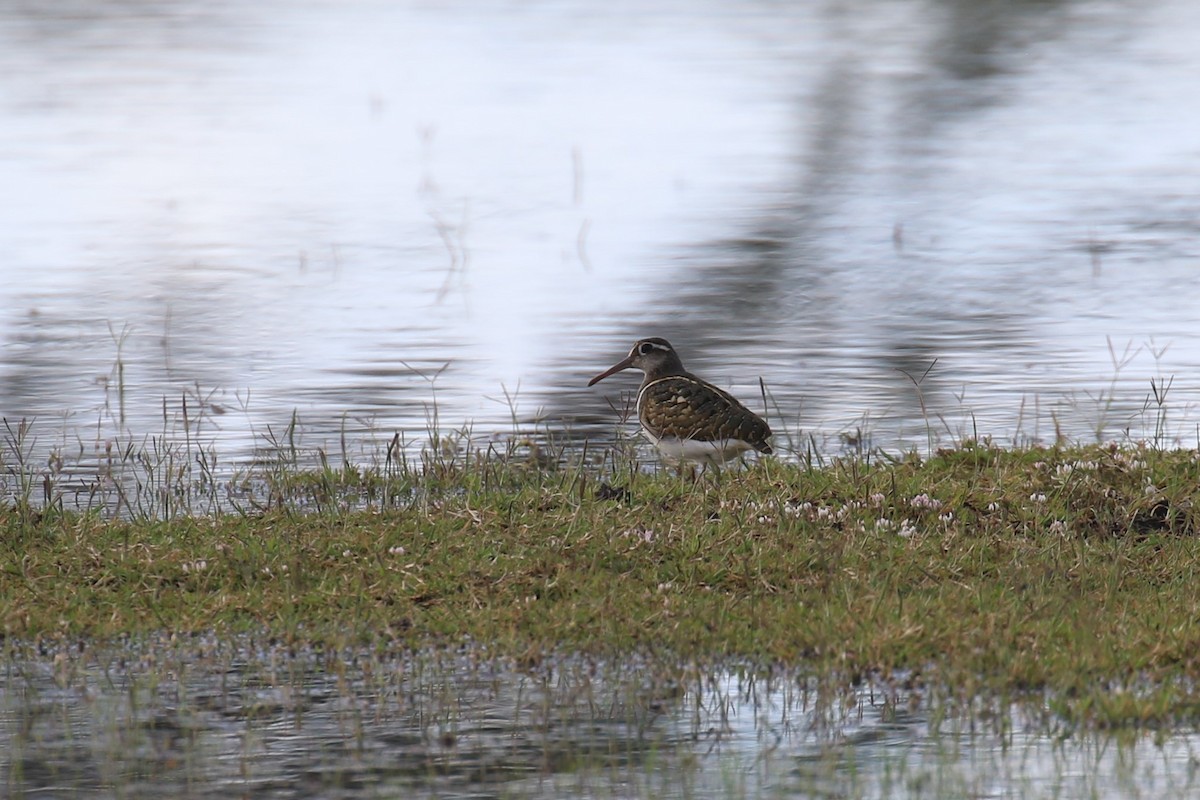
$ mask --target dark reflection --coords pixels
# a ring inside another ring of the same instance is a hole
[[[822,427],[824,413],[859,409],[863,419],[886,434],[875,443],[887,446],[891,435],[935,429],[952,440],[976,433],[967,385],[992,385],[985,364],[1035,362],[1044,345],[1034,330],[1041,322],[1041,298],[1028,286],[1009,286],[1015,296],[992,288],[977,264],[946,265],[925,243],[906,242],[906,214],[942,193],[945,146],[938,140],[956,135],[964,117],[982,114],[1006,98],[1013,85],[998,79],[1030,69],[1030,47],[1070,38],[1072,25],[1088,19],[1067,12],[1076,3],[1051,1],[946,0],[905,21],[915,26],[908,36],[928,40],[915,65],[898,78],[873,75],[869,42],[858,42],[846,55],[821,63],[815,89],[795,99],[801,134],[778,191],[758,195],[768,204],[757,213],[761,220],[740,238],[702,242],[655,292],[656,303],[613,326],[634,336],[665,335],[705,373],[754,389],[761,375],[779,406],[769,410],[779,423]],[[898,192],[880,206],[894,216],[865,220],[846,217],[860,187],[880,182],[879,169],[895,171],[882,182]],[[605,417],[614,392],[581,398],[566,388],[563,413],[588,423]],[[1011,410],[1045,386],[1012,382]],[[829,29],[852,39],[856,34],[832,11]],[[965,291],[956,295],[938,278],[958,272]],[[599,365],[621,348],[608,340],[592,361]],[[965,418],[953,429],[939,415]],[[889,103],[882,121],[877,105],[882,97]],[[881,167],[878,153],[899,155]],[[858,447],[859,431],[842,428]],[[854,294],[865,290],[861,307]]]
[[[1039,439],[1052,429],[1076,439],[1133,436],[1150,378],[1200,371],[1200,341],[1191,322],[1200,288],[1191,245],[1199,208],[1193,175],[1194,49],[1178,45],[1193,20],[1182,0],[1140,7],[1080,0],[751,4],[737,10],[649,4],[634,19],[582,0],[560,9],[351,3],[176,3],[5,4],[0,10],[0,161],[11,195],[0,231],[0,272],[10,290],[0,311],[0,417],[35,420],[28,462],[97,471],[114,450],[177,446],[188,464],[209,447],[223,470],[280,456],[295,464],[382,461],[397,434],[413,455],[448,431],[484,448],[526,441],[610,441],[636,378],[630,374],[588,390],[585,381],[647,334],[669,337],[692,369],[771,417],[779,450],[926,447],[981,432],[1005,443]],[[1183,443],[1194,426],[1180,414],[1171,442]],[[9,463],[17,443],[0,441],[0,457]]]
[[[170,54],[182,48],[217,49],[235,48],[246,43],[246,33],[257,23],[242,7],[224,2],[197,2],[193,0],[158,0],[150,4],[133,0],[65,0],[51,4],[32,2],[8,2],[0,10],[14,40],[50,55],[54,52],[70,54],[74,59],[86,59],[92,54],[107,50],[122,50],[131,55],[154,53]]]
[[[939,0],[935,14],[943,17],[929,51],[932,64],[957,81],[981,81],[974,91],[942,93],[944,99],[954,99],[969,108],[995,91],[985,85],[988,79],[1023,68],[1022,59],[1031,45],[1049,38],[1068,35],[1074,21],[1069,9],[1078,4],[1073,0]]]

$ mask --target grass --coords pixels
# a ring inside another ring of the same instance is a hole
[[[1200,610],[1199,465],[1195,452],[1134,446],[1002,449],[985,442],[968,442],[925,458],[865,456],[813,466],[766,461],[713,482],[622,469],[602,481],[590,470],[546,467],[537,459],[430,459],[384,470],[336,468],[289,474],[287,491],[306,495],[308,514],[281,503],[206,517],[122,520],[17,505],[0,512],[0,629],[15,640],[104,639],[151,632],[259,632],[288,641],[395,645],[473,641],[531,664],[563,650],[605,655],[644,653],[682,662],[733,658],[798,666],[849,681],[883,675],[969,705],[977,695],[1034,699],[1067,726],[1142,727],[1200,722]]]

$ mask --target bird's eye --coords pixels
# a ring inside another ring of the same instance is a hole
[[[654,350],[654,345],[648,342],[643,342],[638,348],[638,352],[642,355],[646,355]]]

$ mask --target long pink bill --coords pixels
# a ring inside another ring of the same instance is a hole
[[[606,378],[616,373],[628,369],[632,364],[633,356],[632,354],[605,371],[592,378],[587,384],[589,387]]]

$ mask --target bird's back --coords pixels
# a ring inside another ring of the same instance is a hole
[[[772,435],[768,424],[727,392],[690,374],[678,374],[646,381],[638,394],[639,421],[655,439],[671,438],[701,442],[742,441],[759,452],[770,454],[772,449],[766,440]]]

